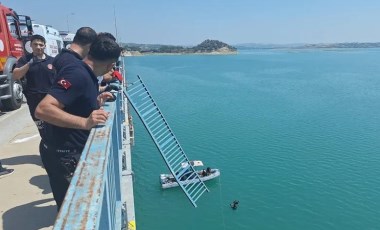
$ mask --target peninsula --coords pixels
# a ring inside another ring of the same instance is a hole
[[[207,39],[201,43],[196,46],[192,47],[188,47],[169,45],[142,44],[138,44],[132,43],[123,44],[124,51],[123,52],[123,56],[135,56],[141,55],[164,54],[169,54],[173,55],[184,54],[203,54],[220,55],[233,54],[237,54],[237,49],[223,42],[217,40],[213,40]]]

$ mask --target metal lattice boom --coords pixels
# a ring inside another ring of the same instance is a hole
[[[208,189],[197,173],[194,169],[181,146],[150,93],[139,75],[138,80],[128,85],[127,90],[124,90],[124,94],[127,96],[128,100],[140,118],[145,127],[149,133],[169,169],[184,192],[193,205],[197,208],[196,202],[205,191],[209,191]],[[187,167],[182,169],[181,165],[184,162],[188,162]],[[195,179],[196,183],[192,183]]]

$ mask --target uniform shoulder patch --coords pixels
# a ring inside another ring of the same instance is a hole
[[[71,84],[68,80],[62,79],[57,82],[58,84],[59,85],[63,87],[63,88],[67,90],[68,89],[71,87]]]

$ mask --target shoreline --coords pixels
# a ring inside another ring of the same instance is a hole
[[[160,53],[150,52],[142,53],[138,51],[124,51],[121,56],[125,57],[128,56],[150,56],[155,55],[153,56],[158,56],[163,55],[161,56],[176,55],[237,55],[238,53],[238,51],[227,51],[221,52],[217,51],[209,52],[200,52],[188,53],[184,52],[176,53]]]

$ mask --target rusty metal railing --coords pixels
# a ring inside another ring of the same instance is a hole
[[[119,230],[129,228],[130,225],[135,226],[134,215],[133,192],[133,185],[130,154],[130,131],[126,99],[120,90],[117,94],[116,101],[106,103],[103,108],[111,114],[105,124],[92,129],[69,187],[54,226],[54,230],[63,229],[110,230],[115,229]]]

